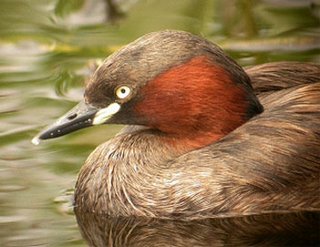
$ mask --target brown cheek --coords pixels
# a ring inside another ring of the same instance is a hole
[[[209,61],[206,57],[200,56],[192,59],[183,65],[177,66],[161,74],[151,81],[140,91],[143,98],[135,107],[136,113],[146,119],[148,125],[168,133],[173,133],[190,134],[190,132],[211,130],[215,127],[218,132],[230,131],[238,126],[239,122],[243,121],[241,115],[232,113],[243,112],[247,106],[245,98],[244,90],[233,82],[225,70]],[[229,127],[224,125],[227,123]],[[220,123],[222,121],[226,122]]]

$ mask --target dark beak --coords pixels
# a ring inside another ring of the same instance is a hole
[[[36,145],[40,143],[40,140],[48,139],[53,138],[59,137],[80,129],[88,127],[93,125],[93,121],[95,116],[99,109],[87,104],[83,102],[81,102],[60,118],[54,123],[42,131],[35,137],[32,139],[32,143]]]

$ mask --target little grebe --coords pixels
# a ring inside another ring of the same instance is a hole
[[[199,37],[180,31],[162,31],[149,34],[130,44],[106,59],[93,75],[86,87],[83,101],[56,122],[34,138],[33,142],[38,143],[40,139],[54,138],[88,126],[104,124],[124,124],[128,126],[112,139],[101,145],[89,156],[80,172],[75,191],[75,206],[85,211],[107,214],[113,216],[141,216],[174,219],[194,219],[275,212],[320,209],[319,189],[320,157],[320,66],[316,64],[293,62],[272,63],[248,68],[246,72],[217,46]]]

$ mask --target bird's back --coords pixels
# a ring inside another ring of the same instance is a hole
[[[319,75],[320,66],[315,64],[295,63],[274,63],[251,68],[246,71],[252,79],[253,86],[264,108],[264,112],[250,120],[226,136],[221,140],[207,147],[183,155],[173,162],[178,166],[184,163],[190,171],[190,182],[200,180],[211,192],[212,202],[207,210],[223,215],[255,214],[260,212],[300,210],[320,210],[319,190],[320,186],[320,85]],[[205,179],[201,179],[204,173],[209,174]]]

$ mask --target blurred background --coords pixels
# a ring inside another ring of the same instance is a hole
[[[67,111],[82,98],[84,82],[92,72],[94,65],[122,46],[149,32],[166,29],[176,29],[188,31],[206,38],[218,44],[239,63],[244,67],[273,61],[288,60],[320,62],[320,1],[304,0],[179,0],[171,1],[141,0],[0,0],[0,246],[85,246],[71,208],[70,197],[79,170],[89,153],[100,143],[113,136],[122,127],[118,126],[101,126],[83,130],[59,139],[45,142],[38,146],[33,146],[30,141],[37,132]]]

